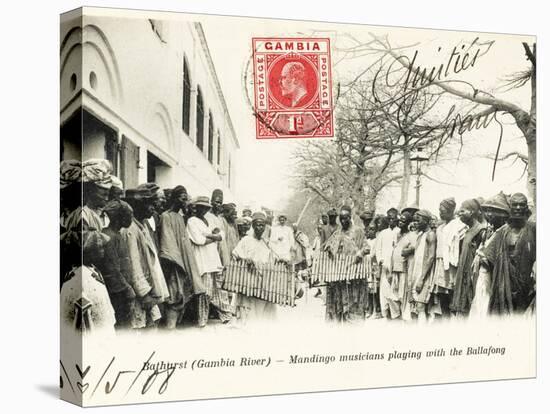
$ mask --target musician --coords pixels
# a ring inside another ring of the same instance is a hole
[[[357,280],[332,282],[327,284],[326,311],[326,319],[329,321],[335,321],[344,322],[359,318],[363,318],[367,310],[367,291],[366,280],[359,279]],[[352,212],[350,206],[342,206],[339,213],[340,226],[330,237],[325,244],[324,249],[332,259],[336,254],[342,254],[355,256],[359,251],[361,247],[360,243],[363,238],[362,232],[360,228],[353,226],[351,216]]]
[[[281,260],[271,248],[263,237],[265,229],[267,217],[263,212],[255,212],[252,216],[252,223],[253,235],[247,235],[240,240],[232,253],[233,257],[238,260],[244,261],[251,266],[262,264],[274,263]],[[252,319],[274,319],[276,314],[277,305],[258,298],[247,296],[239,293],[236,298],[236,310],[237,318],[242,322]]]
[[[250,217],[240,217],[235,220],[238,232],[239,240],[245,237],[248,233],[251,228],[251,224],[252,222]]]
[[[187,223],[187,229],[189,237],[192,243],[194,254],[205,289],[205,294],[198,295],[199,328],[206,326],[209,316],[210,309],[214,310],[222,323],[229,323],[232,317],[231,312],[232,311],[227,292],[222,289],[223,277],[222,272],[223,268],[218,251],[217,244],[222,241],[221,230],[217,227],[213,221],[208,221],[205,216],[212,206],[207,196],[199,196],[192,201],[195,211],[195,216],[190,218]]]
[[[490,312],[494,314],[503,314],[523,312],[534,307],[535,293],[536,289],[533,269],[536,268],[536,226],[534,222],[528,220],[531,213],[529,209],[526,196],[521,193],[516,193],[509,199],[510,211],[508,223],[499,228],[492,239],[483,250],[485,257],[483,264],[492,274],[494,280],[492,286],[490,302]]]
[[[288,218],[283,214],[278,215],[278,221],[271,229],[271,233],[269,239],[269,245],[276,253],[280,257],[287,261],[291,261],[291,251],[293,250],[295,243],[293,229],[286,224]]]

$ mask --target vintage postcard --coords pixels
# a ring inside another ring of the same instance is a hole
[[[60,266],[60,398],[82,406],[92,406],[536,377],[536,38],[532,35],[483,33],[84,7],[61,15],[60,27]]]

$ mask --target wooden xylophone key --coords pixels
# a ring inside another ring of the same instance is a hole
[[[264,272],[261,279],[260,288],[260,299],[265,300],[265,286],[266,276],[267,272]]]
[[[332,275],[334,274],[335,268],[335,256],[330,257],[329,255],[328,259],[327,276],[327,282],[331,283],[332,281]]]
[[[340,254],[338,257],[338,268],[336,276],[336,280],[339,281],[343,280],[343,274],[344,260],[344,256]]]
[[[322,281],[324,284],[327,283],[328,279],[328,267],[329,263],[328,260],[328,256],[326,252],[323,252],[323,254],[322,261],[323,259],[322,266],[323,266],[322,273],[323,280]]]
[[[292,272],[289,277],[290,279],[290,306],[295,306],[295,293],[294,293],[296,290],[296,279],[294,274]]]
[[[240,261],[237,263],[235,263],[234,268],[236,279],[237,279],[236,284],[236,289],[238,293],[242,293],[242,289],[243,281],[242,282],[243,277],[243,273],[242,269],[243,267],[243,263],[244,262]]]
[[[233,280],[232,263],[230,262],[226,269],[225,274],[226,272],[225,282],[227,286],[227,290],[234,291]]]
[[[355,271],[354,267],[354,263],[352,261],[352,255],[348,255],[347,258],[347,267],[346,265],[347,279],[349,280],[353,280],[354,278]]]
[[[276,291],[276,303],[279,304],[281,303],[281,293],[280,295],[281,289],[281,270],[280,270],[282,265],[280,262],[276,267],[277,278]]]
[[[269,273],[268,292],[268,301],[272,302],[273,300],[273,272],[271,269]]]
[[[252,278],[254,270],[256,264],[253,265],[255,266],[251,268],[247,268],[247,272],[246,270],[247,275],[245,284],[246,288],[246,294],[247,296],[251,296],[251,286]]]
[[[232,291],[238,291],[237,286],[237,275],[235,271],[235,269],[236,263],[234,259],[232,259],[228,267],[228,275],[230,275]]]

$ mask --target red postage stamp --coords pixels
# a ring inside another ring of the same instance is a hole
[[[253,38],[253,61],[254,101],[256,120],[256,139],[334,137],[330,48],[330,40],[326,38]]]

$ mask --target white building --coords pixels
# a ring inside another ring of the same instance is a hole
[[[239,145],[216,73],[201,25],[192,21],[160,21],[139,17],[117,18],[98,15],[97,11],[88,15],[88,7],[64,14],[61,18],[60,50],[61,114],[61,159],[73,159],[106,158],[112,161],[117,174],[128,189],[141,183],[154,181],[162,188],[170,188],[178,184],[183,184],[191,195],[209,195],[214,188],[223,188],[227,200],[234,201],[234,154]]]

